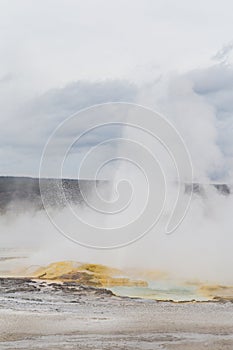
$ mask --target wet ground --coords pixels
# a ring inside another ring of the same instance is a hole
[[[49,283],[41,281],[32,281],[28,279],[16,279],[2,278],[0,282],[0,349],[6,350],[21,349],[64,349],[103,350],[118,349],[151,350],[162,349],[187,350],[192,349],[233,350],[233,304],[229,302],[177,303],[116,297],[109,291],[88,287],[81,286],[75,283]]]

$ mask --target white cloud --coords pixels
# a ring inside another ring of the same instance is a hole
[[[20,89],[29,92],[44,91],[52,87],[60,86],[81,79],[129,78],[133,79],[137,74],[138,67],[156,65],[161,70],[177,69],[183,71],[209,62],[209,58],[226,42],[232,40],[233,25],[231,15],[233,7],[231,1],[225,0],[218,2],[208,1],[191,3],[184,0],[173,1],[131,0],[127,1],[102,0],[96,1],[68,0],[49,0],[33,3],[29,0],[13,1],[1,0],[0,20],[1,24],[0,38],[1,76],[9,72],[17,77]]]

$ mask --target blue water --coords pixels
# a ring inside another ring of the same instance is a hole
[[[162,300],[185,301],[190,301],[194,300],[199,301],[205,301],[209,299],[203,296],[198,293],[198,287],[195,285],[184,285],[175,283],[171,281],[154,281],[148,283],[148,287],[130,287],[120,286],[109,288],[117,295],[122,296],[135,297],[147,299]]]

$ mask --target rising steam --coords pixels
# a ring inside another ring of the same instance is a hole
[[[11,210],[0,217],[1,247],[22,250],[22,259],[17,261],[18,266],[40,265],[61,260],[72,260],[85,262],[102,263],[123,269],[129,268],[165,270],[177,278],[229,284],[233,284],[231,268],[233,264],[232,248],[233,236],[231,232],[233,197],[230,193],[223,193],[213,186],[213,174],[219,173],[224,162],[223,156],[217,145],[214,110],[194,93],[188,82],[175,79],[169,87],[166,97],[160,98],[164,105],[163,111],[167,113],[181,132],[190,151],[194,167],[195,181],[204,184],[194,194],[188,211],[190,192],[185,190],[193,181],[185,153],[178,153],[175,164],[161,142],[138,129],[129,125],[135,116],[127,113],[127,122],[115,108],[112,122],[117,120],[119,134],[112,137],[110,147],[106,147],[106,137],[102,138],[101,148],[94,147],[83,159],[80,177],[103,178],[111,181],[93,191],[80,188],[88,206],[71,205],[58,209],[48,206],[45,188],[41,186],[43,201],[48,213],[27,208],[17,215]],[[62,170],[66,163],[73,165],[74,158],[66,157],[67,148],[73,150],[72,156],[78,148],[76,130],[76,119],[72,125],[66,126],[70,138],[62,138],[59,128],[42,166],[41,176],[44,177],[46,168],[51,166],[51,158],[57,171],[53,176],[62,180]],[[90,120],[80,134],[80,139],[86,135],[86,131],[92,129],[96,133],[100,124],[109,123],[109,115],[113,112],[108,105],[107,115],[100,110],[91,113]],[[170,235],[166,235],[166,226],[172,216],[177,198],[181,200],[181,209],[172,223],[178,228]],[[177,140],[164,129],[161,135],[168,137],[166,144],[171,152],[176,155]],[[153,129],[153,124],[146,124],[146,110],[139,108],[138,119],[147,130]],[[2,263],[2,270],[8,270],[16,267],[15,259]],[[86,246],[103,247],[107,243],[109,247],[122,246],[119,250],[96,250]],[[157,87],[147,95],[147,105],[152,99]],[[178,96],[174,87],[175,82],[180,85],[178,90],[182,92]],[[108,125],[104,125],[104,135],[108,134]],[[142,217],[142,221],[137,221],[142,213],[149,214]],[[165,202],[162,200],[166,189],[167,195]],[[159,219],[156,225],[150,225],[151,217],[153,223]],[[114,218],[114,212],[119,212],[120,216]],[[209,132],[207,136],[203,133],[203,128]],[[187,110],[187,118],[181,118]],[[162,129],[158,129],[155,134],[159,135]],[[152,227],[147,232],[144,226]],[[140,97],[142,103],[144,98],[143,93]],[[202,150],[207,151],[202,158]],[[161,206],[164,210],[160,217]],[[157,161],[152,163],[154,155]],[[58,232],[61,227],[63,235]],[[102,162],[99,167],[97,160]],[[179,187],[180,179],[183,186]],[[93,126],[93,120],[98,122]],[[126,207],[126,212],[120,210]],[[107,211],[108,216],[102,214]],[[141,233],[142,238],[137,240]]]

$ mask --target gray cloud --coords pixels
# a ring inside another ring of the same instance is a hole
[[[191,154],[194,167],[195,176],[197,181],[227,181],[232,182],[233,166],[233,98],[233,66],[229,65],[224,65],[220,64],[210,65],[204,68],[195,69],[181,74],[175,73],[164,76],[155,84],[148,85],[140,92],[140,102],[158,110],[172,121],[185,140]]]
[[[9,82],[13,80],[13,75],[11,73],[7,73],[3,75],[0,77],[0,84],[4,84]]]
[[[228,174],[228,178],[231,178],[233,173],[233,109],[233,66],[225,66],[219,65],[216,67],[212,67],[204,72],[200,71],[195,75],[194,73],[194,90],[198,93],[211,105],[215,108],[217,136],[217,143],[224,156],[224,163],[222,172]],[[202,81],[203,89],[199,89]],[[209,87],[204,82],[209,82]]]
[[[216,2],[210,0],[188,3],[184,0],[173,2],[166,0],[145,0],[115,1],[99,0],[98,2],[77,0],[64,1],[49,0],[33,3],[27,0],[2,1],[0,15],[1,26],[0,39],[0,111],[0,157],[2,173],[37,174],[39,158],[44,144],[50,134],[59,123],[76,111],[94,104],[113,101],[141,102],[145,105],[154,107],[167,115],[184,134],[190,145],[197,169],[204,175],[208,167],[211,174],[216,173],[218,169],[226,169],[220,173],[230,172],[233,167],[231,161],[233,151],[232,134],[232,117],[233,105],[232,98],[233,72],[230,62],[233,26],[232,17],[233,4],[227,0]],[[114,132],[110,130],[97,130],[79,145],[78,149],[93,145]],[[67,130],[65,137],[69,137],[73,130]],[[213,55],[221,47],[214,58],[217,64],[213,65]],[[139,89],[128,81],[138,82]],[[84,120],[82,127],[87,128]],[[225,41],[229,44],[222,47]]]
[[[49,136],[58,125],[71,115],[85,108],[98,104],[109,102],[118,102],[120,101],[131,102],[135,101],[137,90],[136,86],[126,81],[116,80],[108,80],[110,81],[94,82],[81,81],[70,84],[63,88],[50,90],[40,96],[29,101],[15,111],[11,112],[6,119],[1,121],[0,135],[2,171],[7,174],[21,172],[24,166],[25,168],[24,173],[33,174],[37,173],[40,159],[43,148]],[[120,134],[119,128],[112,129],[108,128],[96,129],[92,134],[84,137],[76,148],[74,144],[73,153],[75,150],[80,152],[83,147],[90,147],[106,139]],[[62,146],[62,140],[68,137],[73,133],[77,133],[81,130],[73,130],[67,129],[66,134],[61,137],[60,143]],[[82,120],[79,127],[84,130],[88,127],[87,120]]]
[[[228,60],[229,56],[233,49],[233,41],[232,41],[225,45],[213,56],[213,60],[215,60],[223,63],[226,64],[228,63]]]
[[[193,70],[184,74],[177,74],[165,79],[163,78],[145,86],[137,87],[127,81],[119,80],[108,80],[100,82],[80,81],[72,83],[63,88],[52,89],[29,101],[7,115],[7,119],[2,119],[0,132],[1,140],[1,151],[0,156],[2,167],[2,172],[6,174],[37,174],[41,152],[49,136],[58,125],[72,114],[80,110],[93,105],[113,101],[137,102],[158,109],[171,119],[186,140],[192,156],[197,178],[203,179],[208,178],[220,180],[231,176],[233,167],[233,143],[232,139],[233,131],[233,67],[217,64],[205,68]],[[74,145],[71,151],[72,155],[78,153],[76,161],[81,160],[82,153],[105,139],[121,135],[121,128],[106,128],[98,129],[80,139],[79,143]],[[58,152],[64,141],[75,133],[88,128],[88,120],[83,120],[78,130],[67,129],[58,142]],[[138,96],[144,96],[141,100]]]

